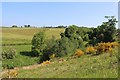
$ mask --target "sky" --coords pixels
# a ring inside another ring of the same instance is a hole
[[[117,2],[2,2],[2,26],[4,26],[11,27],[12,25],[23,26],[27,24],[31,25],[32,26],[42,27],[43,26],[52,26],[65,25],[63,26],[74,25],[89,27],[95,27],[102,24],[102,22],[106,21],[108,20],[103,17],[107,15],[114,16],[117,18],[118,21],[118,7]]]
[[[118,7],[118,15],[119,13],[118,18],[118,28],[120,28],[120,2],[119,0]]]

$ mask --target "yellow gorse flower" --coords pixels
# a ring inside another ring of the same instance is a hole
[[[86,53],[90,53],[88,54],[92,53],[95,53],[96,51],[97,50],[93,47],[91,46],[86,48]]]
[[[18,74],[16,70],[12,70],[8,71],[8,77],[16,77]]]
[[[44,61],[43,63],[40,64],[42,65],[46,65],[51,63],[51,62],[47,60],[48,61]]]
[[[117,46],[119,46],[119,43],[115,42],[109,42],[105,43],[98,43],[98,45],[96,47],[97,51],[100,52],[112,52],[112,49]]]
[[[75,55],[79,57],[83,55],[84,53],[82,50],[78,49],[77,49],[75,53]]]

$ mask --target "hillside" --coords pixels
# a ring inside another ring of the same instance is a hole
[[[68,57],[70,58],[66,57],[65,57],[61,59],[55,59],[51,61],[52,62],[45,65],[44,65],[38,64],[42,66],[40,66],[36,68],[26,69],[26,70],[21,68],[18,70],[14,70],[19,74],[15,77],[22,78],[117,78],[118,76],[118,59],[117,57],[118,55],[116,50],[114,50],[114,54],[110,57],[110,54],[109,53],[103,54],[96,56],[85,55],[80,57],[81,58]],[[6,76],[4,75],[3,75],[4,77]]]

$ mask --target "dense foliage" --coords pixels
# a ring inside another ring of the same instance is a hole
[[[111,42],[115,41],[117,37],[116,36],[116,26],[115,28],[117,21],[115,20],[117,19],[112,16],[109,17],[109,16],[104,17],[109,19],[108,20],[107,22],[102,22],[104,23],[96,28],[92,28],[92,31],[88,32],[89,34],[90,44],[94,44],[93,45],[97,43],[104,42]]]
[[[43,50],[44,50],[46,45],[45,42],[45,33],[44,32],[40,32],[36,34],[35,34],[32,40],[32,52],[34,53],[34,57],[35,56],[43,55]]]
[[[16,53],[16,49],[15,49],[11,47],[12,48],[5,49],[7,50],[2,51],[2,55],[1,53],[2,56],[2,59],[13,59],[16,55],[17,51]]]
[[[91,46],[92,47],[88,47],[86,51],[88,53],[92,53],[96,54],[96,50],[90,45],[94,45],[93,46],[101,42],[112,42],[116,40],[117,40],[117,33],[116,33],[117,31],[116,26],[115,28],[117,21],[115,20],[117,19],[112,16],[106,16],[104,17],[108,19],[108,21],[106,22],[102,22],[104,23],[96,28],[78,27],[80,26],[72,25],[68,26],[63,33],[60,34],[61,38],[62,39],[56,40],[53,38],[51,40],[45,41],[45,37],[43,32],[38,32],[40,33],[35,34],[32,40],[32,50],[35,55],[35,53],[42,54],[42,61],[47,60],[51,59],[50,58],[49,56],[52,54],[55,54],[56,57],[60,57],[70,55],[74,55],[74,54],[77,49],[81,49],[81,50],[85,51],[85,47],[87,46]]]

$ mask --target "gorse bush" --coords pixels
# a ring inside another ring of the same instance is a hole
[[[17,76],[18,74],[19,73],[15,70],[10,70],[9,72],[8,70],[7,76],[8,74],[8,78],[12,78]]]
[[[3,59],[13,59],[15,57],[17,52],[16,53],[16,49],[15,49],[11,47],[7,49],[1,52],[3,53],[1,54]]]
[[[112,43],[109,42],[107,43],[98,43],[96,47],[98,55],[99,54],[105,52],[112,52],[113,48],[119,45],[117,42],[110,42]]]
[[[111,48],[112,46],[113,48],[120,45],[119,44],[118,42],[112,42],[111,44]]]
[[[112,53],[114,48],[120,45],[118,44],[120,43],[114,42],[110,42],[104,43],[106,42],[102,43],[99,43],[95,46],[91,46],[86,48],[86,53],[89,54],[93,54],[93,55],[97,54],[106,53],[107,52],[108,53]]]
[[[78,49],[77,49],[75,53],[75,56],[79,57],[85,54],[84,53],[82,50]]]
[[[86,48],[86,53],[89,54],[95,54],[97,50],[93,47],[91,46]]]
[[[47,60],[45,61],[42,62],[44,63],[40,64],[44,66],[45,65],[51,64],[51,62]]]

